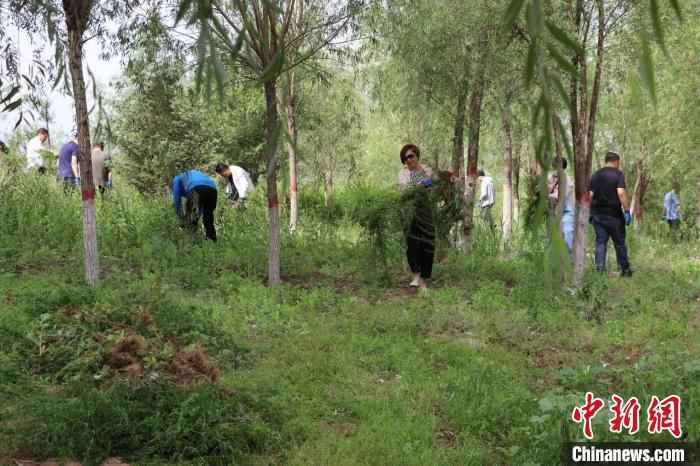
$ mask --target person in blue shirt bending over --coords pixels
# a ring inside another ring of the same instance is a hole
[[[201,214],[207,238],[215,242],[217,238],[214,223],[214,212],[216,208],[218,195],[215,182],[203,172],[196,170],[187,170],[174,177],[172,189],[173,197],[173,204],[178,215],[189,228],[196,229]],[[182,203],[182,197],[187,199],[183,210]]]

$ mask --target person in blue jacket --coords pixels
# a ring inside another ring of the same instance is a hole
[[[203,172],[196,170],[187,170],[174,177],[172,188],[173,198],[173,204],[178,215],[189,227],[196,229],[201,214],[207,238],[215,242],[217,238],[214,223],[214,211],[217,205],[218,194],[215,182]],[[183,210],[182,203],[182,197],[187,199]]]

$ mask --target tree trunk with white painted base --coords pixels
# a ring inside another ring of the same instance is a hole
[[[593,84],[590,90],[588,84],[588,67],[589,59],[583,50],[577,53],[574,60],[574,65],[578,72],[576,78],[571,81],[570,94],[570,112],[574,159],[575,188],[577,205],[575,237],[574,242],[574,285],[578,288],[582,287],[585,270],[585,262],[591,199],[589,193],[589,187],[595,143],[595,130],[602,79],[603,63],[605,47],[606,27],[605,6],[603,0],[596,0],[597,20],[595,62],[595,70],[593,76]],[[578,3],[578,8],[575,14],[577,28],[584,22],[582,3]]]
[[[63,5],[66,21],[68,37],[68,53],[77,129],[80,152],[81,195],[82,199],[84,256],[85,280],[91,286],[95,286],[99,280],[99,262],[96,229],[95,190],[92,174],[91,149],[88,113],[86,98],[82,59],[83,34],[87,26],[90,16],[92,2],[88,0],[69,1],[64,0]]]
[[[298,175],[297,150],[297,124],[296,120],[297,104],[294,76],[294,72],[289,72],[287,82],[286,108],[287,130],[288,139],[287,143],[290,187],[290,217],[289,228],[291,232],[295,231],[298,223],[298,214],[299,210],[298,199]]]

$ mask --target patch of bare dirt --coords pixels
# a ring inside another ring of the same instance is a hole
[[[616,367],[630,366],[635,364],[639,359],[645,355],[640,345],[631,345],[627,346],[615,345],[609,349],[605,356],[601,359],[601,363]]]
[[[535,366],[539,368],[558,368],[571,367],[575,366],[578,358],[578,352],[567,349],[550,346],[550,347],[540,349],[534,353],[535,361]]]
[[[448,424],[439,427],[435,434],[435,443],[438,448],[455,448],[457,441],[457,430]]]
[[[0,462],[1,465],[16,466],[82,466],[82,464],[74,460],[58,459],[47,459],[42,461],[32,460],[15,459],[7,462]],[[113,458],[109,458],[102,463],[102,466],[132,466],[120,459],[120,458],[115,457]]]
[[[324,286],[332,288],[341,291],[349,291],[353,292],[361,289],[363,287],[357,281],[346,277],[342,278],[334,277],[316,271],[306,275],[288,275],[282,277],[283,282],[292,286],[303,289],[309,289]]]
[[[357,430],[357,425],[351,422],[342,422],[326,421],[322,421],[320,424],[323,430],[330,431],[335,433],[344,437],[349,437],[355,434]]]

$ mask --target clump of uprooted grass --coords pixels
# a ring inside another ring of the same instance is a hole
[[[249,455],[278,450],[281,446],[281,419],[279,410],[245,393],[228,389],[219,383],[221,365],[226,365],[234,345],[228,346],[225,358],[219,357],[216,344],[209,349],[194,337],[170,334],[160,326],[151,313],[141,307],[129,312],[111,309],[59,308],[53,312],[41,314],[38,323],[26,339],[16,345],[16,373],[24,374],[22,391],[16,390],[10,403],[1,409],[0,438],[12,438],[14,453],[27,457],[77,457],[87,464],[97,464],[109,456],[159,457],[175,461],[193,458],[209,458],[211,463],[232,464]]]

